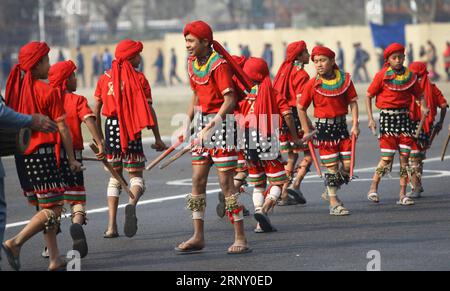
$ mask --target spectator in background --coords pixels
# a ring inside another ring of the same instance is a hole
[[[251,53],[249,49],[249,47],[250,46],[247,45],[243,46],[243,49],[241,55],[245,57],[247,59],[249,59],[251,57]]]
[[[288,46],[287,42],[283,42],[282,45],[283,45],[284,59],[286,59],[287,55],[287,46]]]
[[[414,62],[414,57],[413,44],[411,43],[409,43],[408,50],[407,49],[407,54],[408,62],[410,63]]]
[[[137,69],[139,72],[144,73],[145,69],[145,64],[143,54],[141,54],[141,61]]]
[[[345,56],[344,51],[343,49],[340,41],[338,41],[337,44],[337,53],[336,62],[338,66],[341,70],[345,71]]]
[[[273,60],[273,52],[272,45],[268,43],[266,43],[265,46],[262,56],[263,59],[265,60],[267,64],[269,69],[270,75],[272,78],[272,74]]]
[[[377,59],[380,72],[383,68],[385,63],[384,57],[384,53],[385,47],[382,46],[376,49],[377,53]]]
[[[440,77],[436,70],[437,56],[437,51],[435,45],[429,40],[427,41],[426,52],[427,58],[429,66],[430,76],[429,76],[431,81],[438,81]]]
[[[177,81],[177,82],[181,84],[183,82],[177,74],[177,56],[173,47],[171,50],[171,56],[170,71],[169,82],[172,87],[173,85],[173,79],[174,77]]]
[[[60,62],[65,61],[65,57],[63,53],[62,49],[59,49],[58,56],[58,62]]]
[[[90,84],[92,88],[97,82],[98,78],[102,72],[102,68],[100,58],[99,56],[95,51],[92,55],[92,70]]]
[[[446,50],[444,51],[444,55],[445,71],[447,75],[447,81],[450,81],[450,42],[447,41],[446,44]]]
[[[102,70],[105,71],[107,71],[111,69],[112,68],[112,64],[113,58],[108,48],[105,48],[103,56],[103,58],[102,62],[103,66]]]
[[[230,53],[230,50],[227,41],[226,43],[225,41],[223,46],[228,53]]]
[[[81,49],[79,46],[77,49],[76,61],[77,71],[77,79],[82,81],[82,87],[86,87],[85,72],[84,57],[81,51]]]
[[[420,61],[427,63],[428,63],[428,61],[425,48],[424,46],[420,46],[419,55],[419,56]]]
[[[353,76],[354,80],[355,83],[360,82],[370,82],[370,80],[367,69],[366,64],[370,59],[370,57],[367,51],[366,51],[362,48],[361,43],[355,43],[354,45],[355,51],[355,55],[353,63],[354,65],[354,72]],[[360,71],[362,69],[364,73],[364,79],[361,78]]]
[[[152,65],[157,68],[157,73],[156,85],[166,86],[166,83],[164,75],[164,56],[161,49],[158,49],[158,53],[157,58],[154,64]]]

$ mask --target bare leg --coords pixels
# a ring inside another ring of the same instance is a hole
[[[192,197],[198,197],[203,195],[206,193],[206,189],[207,181],[210,169],[210,165],[193,165],[192,168],[193,172],[192,177],[193,186],[192,184]],[[193,223],[194,233],[190,239],[182,243],[177,247],[183,250],[195,247],[196,248],[202,248],[205,246],[204,231],[204,221],[202,217],[198,219],[193,219]],[[196,216],[192,218],[197,218]]]

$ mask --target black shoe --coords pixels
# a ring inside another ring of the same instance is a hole
[[[218,216],[218,217],[222,218],[224,217],[226,213],[225,208],[225,197],[223,193],[221,192],[218,193],[218,198],[219,202],[217,206],[216,207],[216,212]]]
[[[273,226],[272,225],[268,216],[262,212],[256,212],[254,215],[254,217],[257,221],[264,232],[273,232],[274,230]]]
[[[88,252],[88,247],[85,234],[83,228],[80,224],[76,223],[73,223],[70,228],[70,232],[73,242],[73,250],[78,251],[80,254],[80,258],[83,258],[87,256]]]
[[[135,206],[131,204],[127,204],[125,208],[125,215],[124,232],[126,236],[130,238],[134,236],[137,232],[138,227],[137,226],[136,206]]]
[[[288,195],[289,195],[297,201],[298,203],[303,205],[307,203],[306,199],[304,198],[303,193],[299,190],[297,190],[290,188],[287,189]]]

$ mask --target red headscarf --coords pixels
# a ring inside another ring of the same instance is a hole
[[[60,98],[63,99],[66,88],[67,79],[75,72],[77,68],[73,61],[69,60],[68,61],[64,61],[56,63],[57,64],[52,65],[49,71],[48,78],[50,86],[56,89]],[[57,164],[59,168],[60,162],[60,155],[62,143],[61,137],[59,133],[57,135],[57,144],[55,148],[56,154]]]
[[[231,56],[223,47],[222,45],[213,39],[213,32],[210,26],[206,22],[200,21],[195,21],[187,24],[184,30],[184,36],[190,34],[201,40],[206,39],[212,44],[214,50],[222,56],[227,62],[229,64],[238,80],[243,84],[249,92],[253,86],[252,82],[248,78],[244,73],[242,69]]]
[[[388,62],[388,59],[393,53],[400,52],[403,54],[405,53],[405,47],[402,45],[398,43],[392,43],[385,49],[384,54],[385,66]]]
[[[5,94],[6,104],[16,111],[28,114],[35,113],[36,111],[32,85],[33,81],[31,70],[44,56],[48,55],[50,49],[45,42],[30,42],[21,48],[19,52],[18,59],[19,63],[14,66],[9,75],[7,82]],[[21,75],[23,70],[25,73],[23,80]]]
[[[424,97],[429,108],[430,112],[428,116],[424,125],[424,129],[425,133],[429,133],[431,130],[431,126],[434,122],[435,117],[437,114],[437,107],[433,93],[432,85],[428,77],[429,72],[427,70],[427,65],[422,62],[414,62],[410,64],[409,69],[414,73],[420,78],[421,78],[420,83],[421,87],[424,92]],[[421,116],[420,105],[419,107],[414,101],[412,104],[412,108],[411,112],[416,116]]]
[[[328,47],[321,46],[317,46],[313,48],[311,55],[311,60],[314,61],[315,56],[320,56],[318,55],[329,57],[327,58],[334,59],[335,57],[335,52],[328,48]],[[339,69],[339,68],[335,62],[334,69]]]
[[[288,86],[289,77],[293,67],[293,63],[297,56],[304,51],[307,47],[305,41],[300,41],[289,44],[286,51],[286,58],[279,70],[275,78],[274,83],[274,89],[280,93],[285,99],[289,90]]]
[[[143,88],[137,73],[129,61],[132,58],[143,51],[143,43],[130,40],[124,40],[117,45],[115,53],[115,59],[112,63],[112,68],[111,73],[113,82],[114,98],[119,122],[121,147],[123,152],[127,151],[129,141],[134,141],[141,130],[155,125]]]
[[[250,78],[253,82],[259,83],[258,90],[258,94],[255,102],[254,113],[257,118],[262,114],[266,114],[268,119],[260,119],[258,127],[262,135],[267,136],[269,134],[273,134],[273,130],[271,122],[273,114],[279,114],[279,112],[276,100],[276,96],[277,92],[273,89],[268,66],[265,60],[261,58],[255,58],[251,57],[246,62],[244,66],[244,71]]]
[[[75,72],[77,68],[74,62],[70,60],[66,61],[59,62],[51,66],[48,77],[49,83],[51,87],[59,89],[60,92],[63,92],[66,88],[66,83],[68,78]]]

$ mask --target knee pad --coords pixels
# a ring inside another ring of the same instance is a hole
[[[73,224],[73,219],[75,216],[76,215],[82,215],[84,218],[84,225],[86,225],[87,219],[86,215],[85,206],[82,204],[75,204],[71,206],[71,219]]]
[[[392,170],[391,166],[392,164],[392,160],[385,160],[383,159],[384,162],[387,163],[385,166],[378,166],[375,171],[375,172],[378,176],[383,177],[390,173]]]
[[[343,173],[340,171],[339,171],[335,173],[330,172],[325,174],[325,186],[330,187],[336,187],[338,188],[344,184],[348,184],[350,180],[350,177],[344,173]]]
[[[195,220],[204,220],[204,216],[206,205],[206,194],[196,195],[189,194],[187,197],[187,204],[186,208],[192,211],[192,219]]]
[[[266,198],[276,202],[280,197],[281,195],[281,188],[279,186],[275,186],[275,185],[270,187],[269,192]]]
[[[119,181],[118,180],[114,178],[110,178],[108,185],[107,192],[107,196],[110,197],[119,197],[121,192],[121,186]]]
[[[411,173],[411,168],[409,167],[401,167],[399,172],[400,178],[409,178]]]
[[[243,206],[239,201],[239,199],[240,193],[237,193],[225,198],[225,206],[226,212],[231,222],[232,223],[243,220]]]
[[[44,209],[40,211],[42,213],[46,216],[46,220],[44,229],[44,233],[47,233],[47,231],[56,229],[59,230],[60,223],[61,219],[61,216],[58,216],[53,209]]]
[[[265,198],[264,197],[265,188],[256,188],[255,186],[253,193],[253,202],[255,209],[256,210],[261,209],[264,203]]]
[[[143,178],[139,177],[135,177],[130,179],[130,188],[134,187],[138,187],[141,188],[142,193],[144,193],[146,189],[145,184],[145,180]]]

